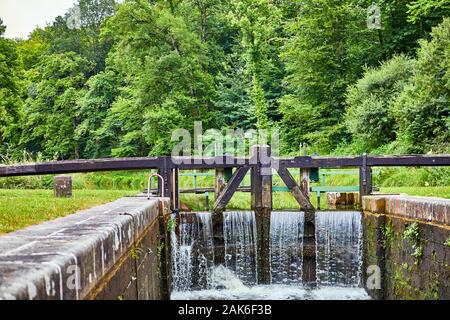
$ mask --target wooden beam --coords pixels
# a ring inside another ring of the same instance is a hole
[[[450,166],[450,155],[431,155],[433,156],[425,155],[413,155],[409,156],[367,156],[367,166],[372,167],[380,166],[381,167],[390,166],[392,167],[401,166]]]
[[[310,171],[312,170],[305,168],[301,168],[300,171],[300,188],[304,195],[309,199],[310,199],[311,188],[310,181]]]
[[[157,169],[161,167],[165,161],[169,169],[176,166],[181,170],[210,169],[221,168],[235,168],[250,165],[250,159],[225,156],[206,158],[159,157],[137,158],[84,160],[63,161],[31,164],[4,166],[0,165],[0,177],[42,175],[93,172],[109,171],[132,170]],[[363,166],[363,157],[297,157],[293,158],[276,158],[282,167],[291,168],[330,168],[359,167]],[[450,155],[438,155],[432,156],[417,155],[413,156],[403,156],[367,157],[367,166],[372,167],[419,166],[450,166]]]
[[[215,202],[214,209],[215,212],[219,212],[225,210],[227,205],[245,177],[248,172],[249,172],[250,168],[249,166],[245,166],[238,168],[225,188]]]
[[[41,163],[22,165],[0,166],[0,177],[13,176],[23,176],[42,175],[53,174],[76,173],[108,171],[129,170],[154,169],[158,169],[164,164],[165,158],[160,156],[159,158],[135,158],[113,159],[85,160],[63,161]]]
[[[179,168],[175,168],[171,170],[171,186],[170,184],[172,199],[171,197],[171,202],[172,210],[175,211],[179,211],[180,207],[180,200],[179,179]]]
[[[219,198],[220,194],[222,193],[226,186],[225,171],[225,169],[224,168],[220,168],[215,170],[215,186],[214,190],[215,194],[215,199]]]
[[[164,196],[170,199],[171,199],[170,204],[170,208],[173,209],[173,203],[171,194],[172,188],[172,183],[171,178],[172,178],[170,165],[167,160],[167,158],[163,158],[164,161],[158,170],[158,174],[162,176],[164,180],[164,184],[161,184],[161,182],[158,178],[158,184],[159,196],[162,196],[162,191],[164,188]]]
[[[315,209],[308,198],[304,195],[297,183],[286,167],[281,167],[277,170],[279,175],[291,192],[292,194],[299,204],[302,210],[307,211],[314,211]]]
[[[270,272],[270,225],[271,213],[273,205],[272,194],[272,175],[271,148],[267,145],[256,145],[251,148],[252,163],[256,163],[252,166],[251,179],[251,205],[256,217],[257,239],[257,248],[258,284],[270,284],[271,277]]]
[[[359,205],[362,206],[362,200],[363,196],[369,195],[372,194],[373,190],[372,179],[372,168],[368,166],[368,158],[364,156],[363,159],[363,164],[360,168],[360,176]]]
[[[450,155],[446,154],[447,155],[432,155],[434,156],[422,155],[396,156],[367,156],[367,165],[373,167],[380,167],[411,166],[450,166]],[[303,157],[279,158],[280,164],[282,166],[290,168],[335,168],[358,167],[362,167],[364,159],[361,155],[356,157]]]

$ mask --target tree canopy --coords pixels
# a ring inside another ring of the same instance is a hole
[[[6,27],[0,19],[0,154],[18,158],[23,152],[38,153],[49,159],[62,159],[162,155],[170,155],[172,147],[171,134],[177,127],[193,131],[195,121],[201,121],[204,129],[260,129],[281,128],[282,154],[298,154],[300,145],[309,144],[309,151],[323,154],[448,152],[450,145],[449,125],[450,37],[450,0],[316,0],[288,1],[246,0],[128,0],[118,3],[114,0],[79,0],[76,6],[44,28],[36,28],[27,39],[10,40],[3,37]],[[382,16],[378,27],[369,28],[367,22],[372,4],[379,7]]]

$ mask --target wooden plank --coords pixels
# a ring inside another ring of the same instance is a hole
[[[194,158],[190,159],[184,158],[159,157],[112,159],[84,160],[63,161],[10,166],[0,166],[0,177],[76,173],[106,171],[133,170],[156,169],[160,168],[165,161],[169,169],[178,166],[180,170],[211,169],[220,168],[235,168],[250,165],[250,158],[239,158],[224,156],[225,157],[201,158]],[[294,168],[334,168],[357,167],[363,166],[363,157],[297,157],[293,158],[278,158],[281,167]],[[422,156],[414,156],[367,157],[367,166],[372,167],[395,166],[450,166],[450,155]]]
[[[221,194],[216,200],[214,207],[214,211],[217,212],[225,210],[226,207],[234,194],[242,182],[248,172],[249,172],[250,168],[249,166],[245,166],[238,168],[229,182]]]
[[[280,166],[290,168],[329,168],[358,167],[362,165],[362,157],[342,157],[338,158],[326,157],[295,157],[293,158],[279,158]]]
[[[40,163],[26,165],[6,166],[0,166],[0,177],[13,176],[20,176],[43,175],[52,174],[77,173],[107,171],[132,170],[151,169],[158,169],[164,163],[165,157],[159,158],[136,158],[114,159],[85,160],[63,161]]]
[[[292,194],[299,204],[302,210],[309,211],[314,211],[314,208],[310,201],[303,193],[298,185],[295,180],[290,173],[287,168],[283,167],[281,167],[277,170],[279,175],[291,192]]]
[[[431,156],[427,155],[396,156],[387,156],[383,157],[379,156],[371,156],[367,157],[367,166],[372,167],[381,166],[379,167],[392,166],[450,166],[450,155],[435,155]]]
[[[279,158],[280,164],[282,166],[290,168],[332,168],[361,167],[363,164],[363,156],[358,156],[356,157],[305,157],[283,158]],[[383,157],[375,156],[367,156],[367,165],[371,167],[396,166],[450,166],[450,155],[435,155],[431,156],[425,155],[412,155],[408,156],[387,156]]]

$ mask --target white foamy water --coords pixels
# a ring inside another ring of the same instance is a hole
[[[362,216],[361,212],[316,212],[316,219],[317,262],[317,282],[319,286],[334,286],[357,287],[361,286],[362,265],[363,232],[362,225]]]
[[[216,288],[211,290],[185,291],[186,292],[174,291],[171,296],[171,300],[370,300],[369,296],[363,288],[357,288],[328,287],[317,289],[304,288],[300,286],[274,285],[262,285],[249,287],[245,286],[239,278],[234,275],[231,271],[221,266],[214,269],[213,274],[213,281]]]
[[[279,212],[275,211],[271,213],[270,238],[271,268],[271,284],[294,285],[301,284],[302,280],[303,258],[304,215],[304,212]]]
[[[223,224],[224,232],[225,256],[225,265],[228,269],[232,270],[243,283],[247,285],[253,285],[257,284],[258,275],[257,264],[258,257],[257,254],[257,242],[256,219],[254,212],[248,212],[241,211],[237,212],[225,212]]]
[[[182,213],[180,216],[180,234],[178,240],[174,229],[171,234],[172,256],[172,284],[173,290],[180,291],[185,291],[193,289],[209,289],[212,275],[214,257],[212,225],[212,216],[210,213],[186,214]]]

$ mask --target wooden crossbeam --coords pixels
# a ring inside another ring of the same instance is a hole
[[[289,189],[296,200],[299,204],[302,210],[307,211],[314,211],[315,209],[308,198],[306,197],[299,186],[286,167],[281,167],[277,170],[279,175],[283,181]]]
[[[180,157],[135,158],[113,159],[83,160],[74,160],[31,164],[15,165],[0,165],[0,177],[17,176],[25,176],[55,174],[92,172],[105,171],[130,170],[158,169],[165,165],[169,169],[176,167],[181,170],[211,169],[222,168],[233,168],[251,165],[250,158],[238,158],[227,156],[222,157],[202,158],[189,159]],[[360,167],[364,165],[364,157],[294,157],[292,158],[275,158],[280,164],[280,166],[290,168],[335,168]],[[367,156],[366,161],[366,165],[370,167],[411,166],[450,166],[450,155],[417,155],[415,156],[389,156],[383,157],[375,156]]]
[[[237,169],[233,176],[217,199],[214,205],[214,211],[216,212],[225,210],[226,207],[234,194],[249,171],[251,167],[247,166],[244,166]]]

